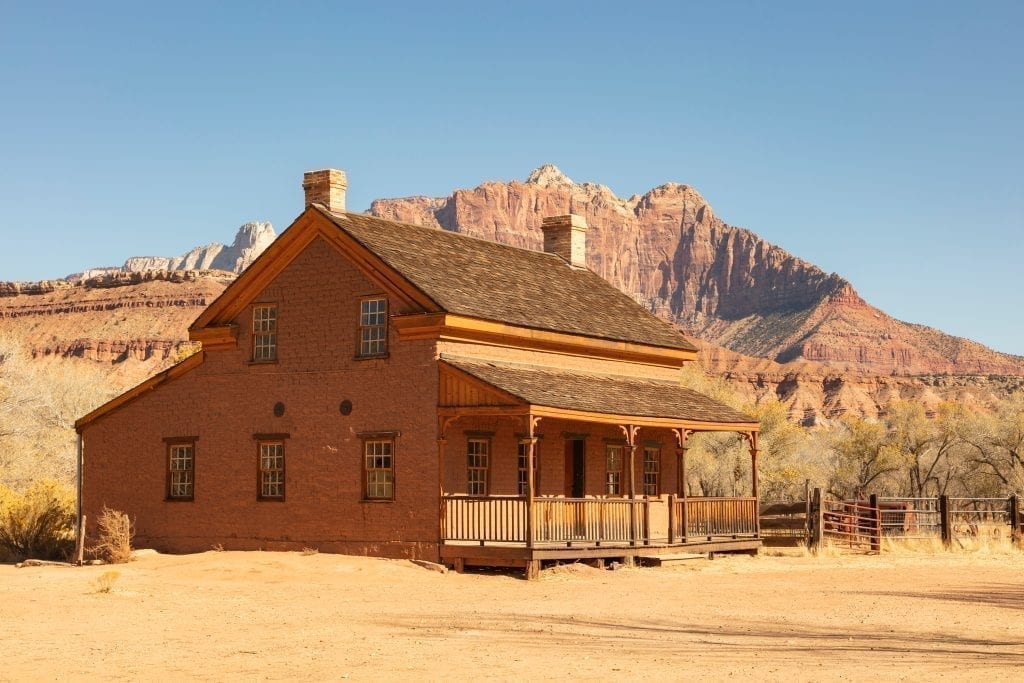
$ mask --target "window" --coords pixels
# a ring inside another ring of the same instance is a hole
[[[285,450],[283,441],[258,441],[259,459],[259,498],[266,500],[283,500],[285,493]]]
[[[366,438],[364,442],[365,500],[394,500],[394,440],[390,438]]]
[[[519,495],[528,495],[528,474],[527,451],[528,443],[520,441],[518,445],[518,491]],[[538,464],[538,446],[535,442],[533,456],[534,482],[534,492],[538,490],[539,473]]]
[[[253,315],[252,360],[256,362],[263,362],[276,360],[277,338],[277,310],[275,305],[258,305],[253,308]]]
[[[383,356],[387,354],[387,301],[385,297],[374,297],[360,300],[359,333],[359,357],[365,357]]]
[[[167,500],[192,500],[194,495],[194,440],[172,440],[167,443],[168,470],[167,477]]]
[[[621,491],[623,452],[623,446],[619,445],[606,445],[606,493],[610,495],[620,495]]]
[[[471,495],[484,496],[488,495],[488,476],[490,443],[489,439],[469,439],[467,445],[467,493]]]
[[[644,448],[643,470],[643,487],[644,495],[651,496],[655,496],[659,495],[660,489],[659,483],[660,473],[660,449],[654,446],[649,446]]]

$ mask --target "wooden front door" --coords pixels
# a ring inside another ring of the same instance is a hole
[[[585,460],[584,441],[580,439],[570,439],[565,441],[565,460],[564,493],[567,497],[583,498],[585,490]]]

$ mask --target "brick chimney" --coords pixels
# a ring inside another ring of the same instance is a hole
[[[322,205],[328,210],[334,213],[344,213],[347,182],[345,171],[333,169],[324,169],[304,173],[303,182],[303,187],[305,194],[305,208],[314,203]]]
[[[559,256],[568,262],[573,268],[586,268],[586,243],[585,234],[588,227],[585,219],[581,216],[572,214],[543,218],[542,229],[544,237],[544,251]]]

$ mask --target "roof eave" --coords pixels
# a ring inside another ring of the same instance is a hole
[[[561,353],[569,355],[602,358],[675,368],[697,359],[697,352],[686,349],[664,347],[641,343],[588,336],[579,334],[534,328],[469,316],[441,312],[435,313],[393,316],[392,323],[402,340],[427,339],[468,342]]]

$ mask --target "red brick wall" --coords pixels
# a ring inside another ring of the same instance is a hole
[[[203,365],[88,425],[84,431],[83,503],[91,535],[98,515],[104,505],[127,512],[136,521],[136,545],[172,552],[204,551],[218,544],[227,549],[298,549],[309,545],[323,551],[437,559],[438,524],[436,420],[437,374],[434,345],[428,341],[399,342],[391,332],[388,359],[356,360],[357,297],[381,291],[326,243],[317,239],[265,289],[256,300],[278,304],[278,363],[250,365],[251,308],[237,318],[240,331],[238,348],[208,351]],[[362,502],[362,456],[359,432],[400,430],[395,443],[395,502]],[[286,501],[257,501],[257,433],[286,433]],[[166,437],[195,436],[195,494],[193,502],[166,502]],[[346,398],[354,404],[351,415],[341,416],[338,405]],[[278,401],[285,405],[285,415],[275,418],[273,408]]]

